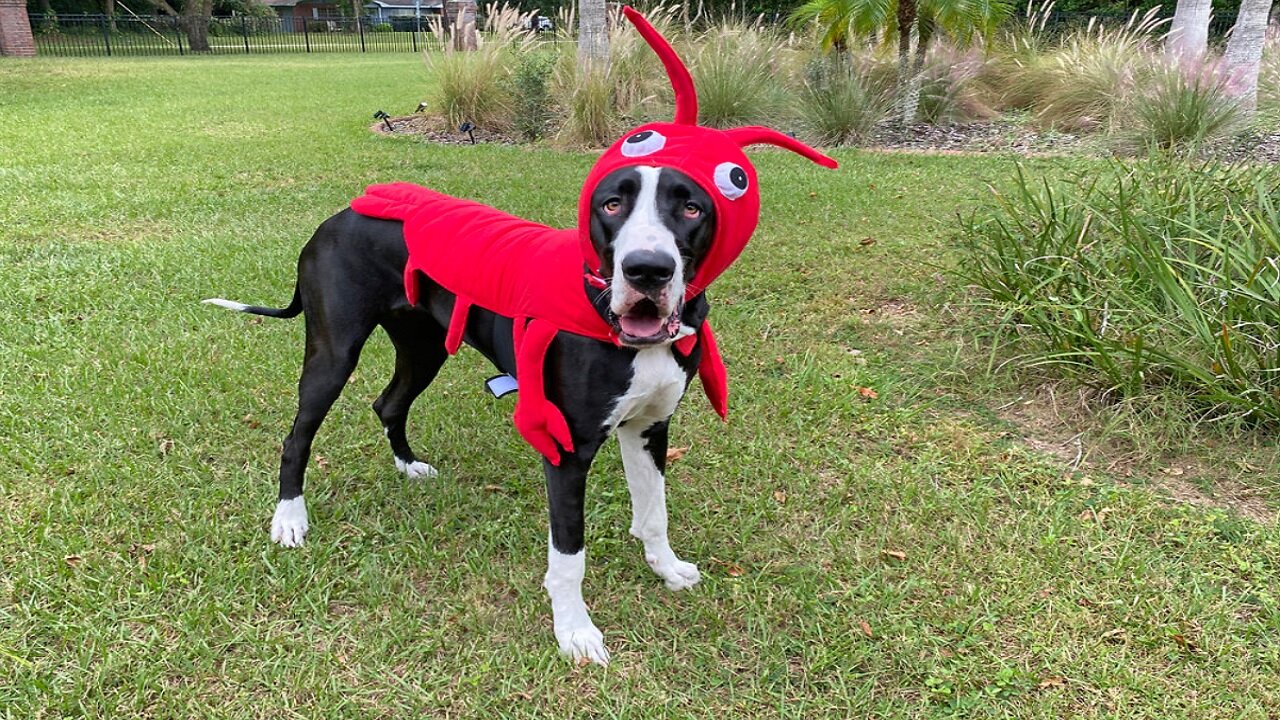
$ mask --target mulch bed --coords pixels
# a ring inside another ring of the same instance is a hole
[[[1095,138],[1053,131],[1040,131],[1018,122],[1007,120],[997,120],[988,122],[938,125],[919,124],[904,128],[885,124],[876,129],[861,147],[872,150],[917,152],[935,154],[972,154],[1005,153],[1029,156],[1074,155],[1096,155],[1105,153],[1105,148]],[[1208,153],[1220,160],[1232,162],[1280,163],[1280,132],[1260,133],[1250,132],[1213,147]],[[390,118],[391,130],[380,120],[369,127],[374,133],[390,136],[410,136],[442,144],[472,144],[467,133],[442,131],[444,120],[424,113]],[[476,144],[522,145],[518,138],[484,128],[476,128],[471,133]]]
[[[475,144],[499,144],[510,145],[521,144],[517,139],[483,128],[476,127],[469,135],[463,132],[444,132],[440,129],[446,125],[441,117],[422,114],[412,115],[388,118],[393,129],[388,130],[385,123],[381,120],[370,126],[370,130],[380,135],[409,136],[419,137],[428,141],[446,144],[472,144],[471,136],[473,136]]]

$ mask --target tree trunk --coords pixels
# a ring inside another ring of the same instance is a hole
[[[587,71],[595,69],[607,72],[609,47],[607,24],[607,9],[605,0],[579,0],[579,19],[578,64],[580,69]]]
[[[1230,86],[1237,97],[1244,112],[1251,115],[1256,109],[1259,71],[1272,0],[1242,0],[1236,22],[1231,32],[1224,56],[1225,70],[1228,74]]]
[[[187,0],[182,9],[181,23],[186,33],[190,52],[207,52],[211,50],[208,39],[208,30],[212,8],[212,0]]]
[[[103,0],[104,14],[108,17],[109,28],[110,32],[116,32],[117,28],[115,14],[115,0]]]
[[[478,49],[477,20],[478,9],[475,0],[445,0],[443,6],[447,12],[446,30],[448,47],[452,50],[459,51],[473,51]]]
[[[1166,55],[1178,61],[1198,61],[1204,56],[1207,50],[1208,27],[1212,8],[1212,0],[1178,0],[1174,17],[1166,41]]]
[[[918,74],[913,72],[912,51],[912,39],[919,34],[917,28],[918,13],[916,0],[899,0],[897,10],[898,32],[898,74],[896,94],[897,119],[904,127],[914,123],[919,97],[919,83],[914,80]]]

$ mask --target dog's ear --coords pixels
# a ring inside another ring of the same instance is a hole
[[[839,166],[837,161],[795,138],[768,127],[754,126],[748,126],[723,131],[729,137],[741,147],[745,147],[756,144],[769,144],[786,149],[801,155],[820,165],[834,170]]]

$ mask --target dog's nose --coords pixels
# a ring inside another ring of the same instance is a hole
[[[647,250],[638,250],[628,254],[622,261],[622,271],[625,279],[635,287],[642,289],[655,289],[666,285],[673,277],[676,267],[676,261],[670,254]]]

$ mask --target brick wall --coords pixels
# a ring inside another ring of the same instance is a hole
[[[0,55],[17,56],[36,56],[36,51],[26,8],[26,0],[0,0]]]

